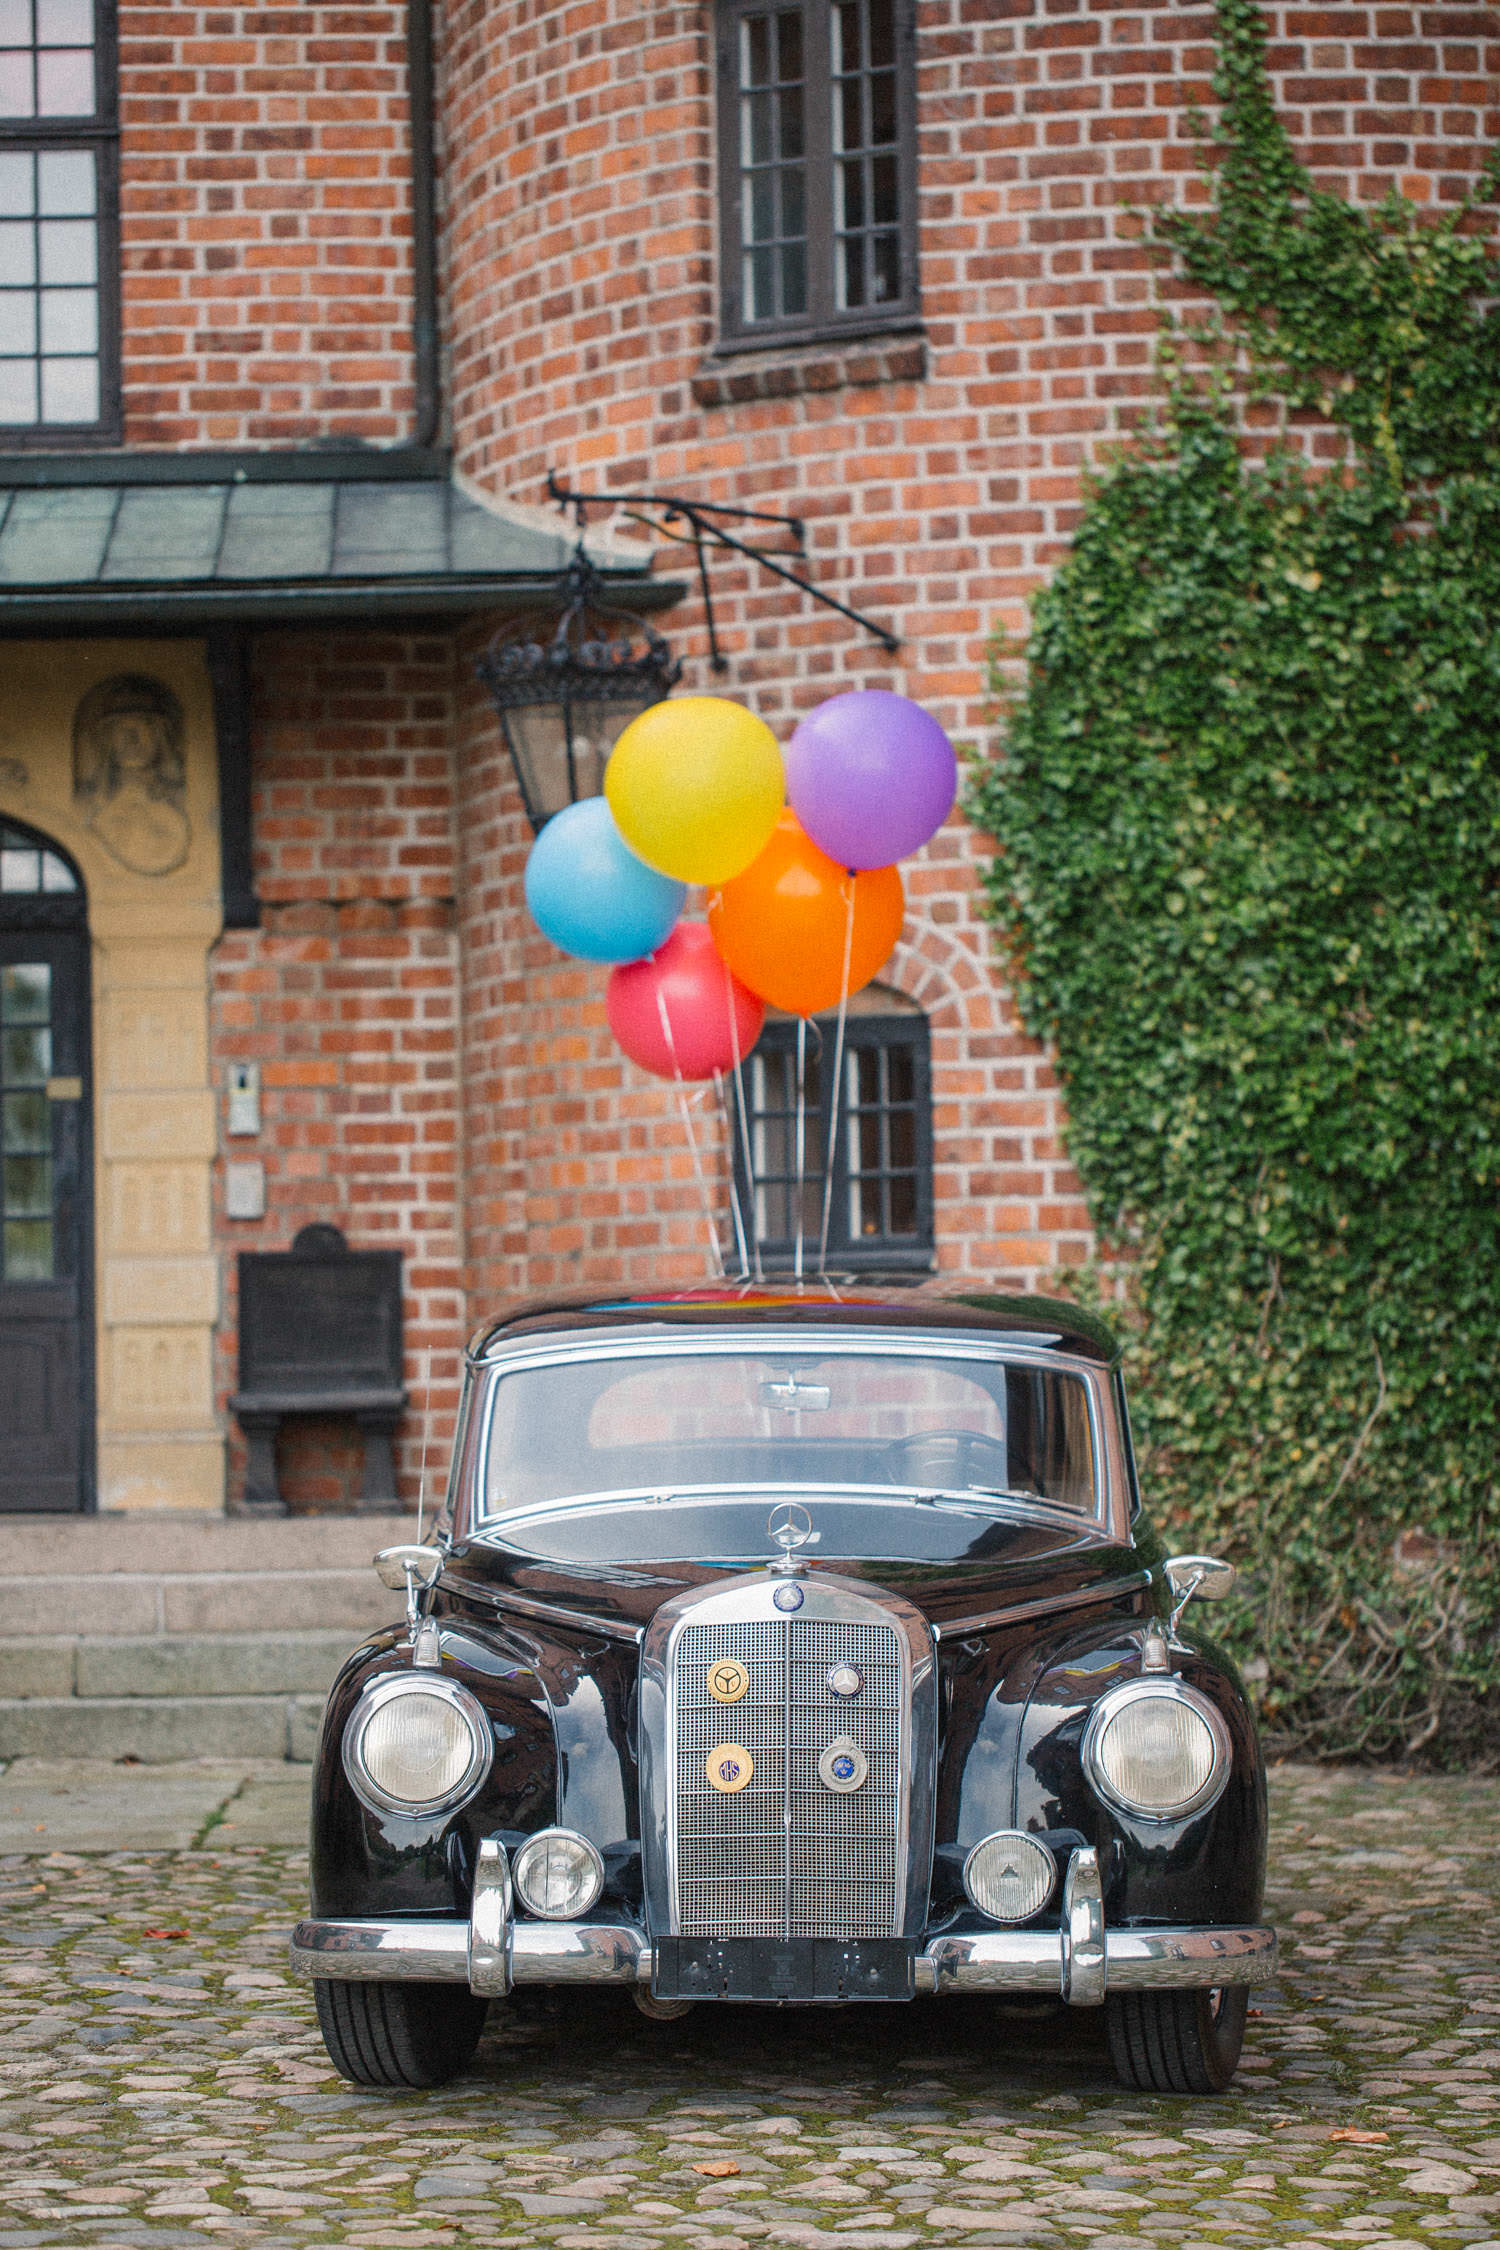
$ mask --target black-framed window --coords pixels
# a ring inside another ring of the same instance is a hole
[[[720,212],[721,346],[805,340],[912,323],[918,309],[915,209],[915,0],[719,0],[717,62]]]
[[[837,1125],[831,1116],[836,1024],[831,1016],[809,1027],[804,1064],[804,1139],[801,1198],[804,1269],[811,1271],[818,1261],[825,1194],[825,1151],[832,1140],[833,1158],[826,1265],[830,1267],[930,1268],[933,1248],[931,1072],[928,1023],[919,1012],[851,1015],[846,1024]],[[743,1069],[753,1180],[747,1180],[742,1138],[736,1152],[736,1176],[744,1224],[753,1231],[763,1265],[786,1266],[795,1261],[797,1225],[797,1024],[793,1019],[771,1018]]]
[[[114,19],[108,0],[0,0],[0,445],[115,436],[119,426],[117,124]]]

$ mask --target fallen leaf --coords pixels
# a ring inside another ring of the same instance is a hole
[[[1389,2141],[1389,2134],[1380,2130],[1370,2130],[1351,2127],[1341,2127],[1330,2130],[1328,2138],[1331,2142],[1362,2143],[1382,2143]]]
[[[190,1934],[186,1928],[174,1927],[147,1927],[142,1934],[147,1938],[161,1940],[185,1940]]]
[[[46,1828],[46,1823],[36,1823],[33,1828],[33,1833],[44,1833]]]
[[[736,2162],[725,2160],[715,2160],[694,2164],[693,2169],[697,2172],[710,2178],[721,2178],[739,2175],[741,2168]]]

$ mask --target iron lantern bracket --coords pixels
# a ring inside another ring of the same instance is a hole
[[[623,508],[663,537],[692,545],[704,607],[712,668],[719,673],[730,668],[718,641],[709,567],[710,552],[728,552],[745,559],[854,623],[892,653],[900,646],[899,637],[863,613],[826,592],[781,557],[795,557],[804,573],[810,569],[804,520],[795,516],[724,505],[663,493],[581,491],[564,483],[555,470],[548,470],[547,495],[563,509],[572,509],[581,536],[589,507]],[[733,523],[772,525],[790,535],[793,547],[770,550],[737,536],[728,526]]]

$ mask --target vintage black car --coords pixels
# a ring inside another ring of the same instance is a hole
[[[329,1700],[315,1775],[311,1913],[292,1939],[334,2064],[353,2081],[393,2087],[439,2083],[472,2056],[489,2003],[524,1985],[625,1987],[650,2016],[708,2003],[896,2003],[927,1993],[1103,2009],[1116,2071],[1130,2087],[1205,2094],[1224,2087],[1238,2063],[1249,1988],[1275,1974],[1276,1935],[1261,1922],[1266,1783],[1251,1712],[1231,1663],[1179,1620],[1191,1592],[1222,1593],[1232,1573],[1208,1557],[1163,1558],[1138,1492],[1116,1347],[1103,1324],[1062,1301],[820,1285],[530,1303],[481,1330],[472,1343],[446,1507],[432,1543],[386,1550],[378,1566],[408,1593],[408,1617],[350,1657]]]

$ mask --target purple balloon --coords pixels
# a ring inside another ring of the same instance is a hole
[[[784,754],[790,804],[806,832],[828,856],[849,869],[866,869],[890,865],[919,848],[940,828],[952,808],[957,788],[957,762],[951,743],[935,719],[915,703],[888,690],[846,692],[823,703],[798,725]]]

